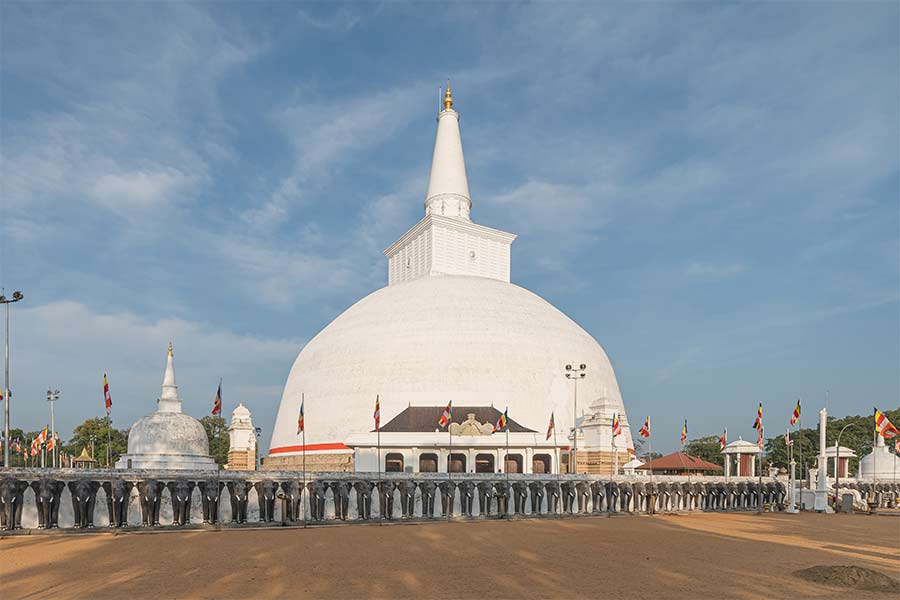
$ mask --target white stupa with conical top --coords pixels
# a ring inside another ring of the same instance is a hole
[[[170,342],[161,394],[157,401],[157,410],[141,418],[130,428],[128,436],[128,452],[120,457],[116,464],[116,468],[150,469],[216,469],[216,463],[209,455],[209,442],[205,429],[199,421],[182,412],[182,402],[177,393],[177,386],[175,378],[173,348]]]
[[[508,407],[510,419],[536,432],[535,443],[542,443],[552,413],[563,444],[575,421],[573,382],[566,378],[565,364],[586,364],[587,377],[578,383],[578,421],[582,423],[587,407],[600,406],[601,422],[609,423],[612,413],[619,414],[622,430],[614,449],[610,435],[593,441],[589,449],[597,463],[612,465],[616,448],[623,464],[634,444],[613,367],[597,341],[562,312],[537,295],[510,282],[510,248],[517,235],[474,222],[455,99],[448,84],[438,114],[433,156],[424,203],[424,216],[384,251],[388,262],[387,285],[365,297],[328,324],[300,351],[286,382],[264,468],[298,468],[312,459],[318,471],[351,468],[357,440],[372,431],[372,406],[378,394],[383,425],[409,407],[445,407],[451,399],[456,407]],[[407,464],[417,469],[419,452],[441,452],[438,469],[446,470],[446,436],[429,431],[408,440]],[[305,431],[298,434],[298,411],[304,401]],[[525,473],[533,469],[531,455],[522,455]]]

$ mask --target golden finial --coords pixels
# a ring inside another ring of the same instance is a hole
[[[173,356],[173,345],[171,341],[169,343],[168,350],[168,354],[169,356]]]
[[[451,91],[451,86],[448,80],[447,86],[444,97],[443,103],[446,111],[452,108],[453,102]]]

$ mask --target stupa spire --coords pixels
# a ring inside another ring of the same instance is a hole
[[[161,395],[158,401],[158,412],[182,412],[181,400],[177,396],[177,386],[175,378],[174,369],[173,346],[170,341],[168,349],[167,361]]]
[[[431,170],[425,204],[425,213],[470,220],[471,199],[470,198],[459,126],[459,113],[452,108],[454,102],[449,81],[442,101],[444,108],[438,113],[438,126]]]

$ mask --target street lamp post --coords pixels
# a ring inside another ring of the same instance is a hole
[[[835,512],[840,512],[839,491],[839,480],[840,458],[839,454],[840,450],[840,439],[843,433],[847,428],[852,426],[852,423],[848,423],[840,431],[835,444]]]
[[[570,364],[566,364],[566,378],[574,380],[573,420],[573,446],[571,454],[571,460],[570,471],[577,475],[577,436],[578,432],[577,423],[577,384],[579,379],[583,379],[586,375],[586,365],[582,363],[577,368]]]
[[[57,446],[55,432],[55,422],[54,407],[55,403],[60,397],[61,393],[59,389],[53,390],[47,389],[47,400],[50,404],[50,414],[51,438],[53,441],[53,451],[51,457],[51,466],[55,468],[57,467]]]
[[[261,435],[261,431],[262,431],[260,427],[255,427],[254,430],[256,437],[256,453],[255,462],[256,470],[259,471],[261,466],[260,463],[259,440]]]
[[[8,442],[4,446],[4,467],[11,467],[8,439],[10,435],[10,413],[9,409],[10,403],[9,368],[9,322],[10,304],[20,301],[25,298],[21,291],[15,291],[9,300],[5,295],[0,294],[0,304],[6,304],[5,335],[5,340],[4,397],[5,401],[4,408],[4,438]]]

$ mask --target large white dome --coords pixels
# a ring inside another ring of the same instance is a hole
[[[154,412],[137,420],[128,432],[128,455],[179,455],[195,457],[209,457],[208,437],[204,428],[198,420],[184,413],[166,413]]]
[[[508,407],[510,418],[536,431],[546,431],[551,412],[555,413],[557,432],[566,436],[573,423],[573,383],[565,378],[566,363],[587,364],[587,377],[578,383],[578,415],[605,395],[605,403],[619,412],[624,428],[620,446],[634,447],[614,371],[603,349],[590,335],[555,307],[531,292],[506,281],[474,276],[433,275],[379,289],[346,310],[310,341],[296,359],[285,385],[269,452],[278,455],[296,454],[302,449],[296,421],[303,393],[307,452],[340,450],[348,434],[373,430],[373,410],[376,393],[380,395],[382,424],[409,406],[438,406],[453,400],[455,405]]]

